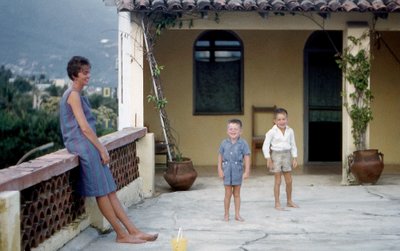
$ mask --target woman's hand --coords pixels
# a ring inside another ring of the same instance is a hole
[[[100,154],[102,161],[103,164],[109,164],[110,162],[110,157],[107,149],[103,146],[103,148],[100,152]]]

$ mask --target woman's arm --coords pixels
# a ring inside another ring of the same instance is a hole
[[[103,164],[108,164],[110,160],[110,158],[107,150],[99,140],[97,136],[90,126],[85,116],[83,111],[79,93],[75,91],[72,91],[69,96],[67,101],[70,106],[83,134],[84,134],[87,139],[94,145],[99,152],[102,159]]]

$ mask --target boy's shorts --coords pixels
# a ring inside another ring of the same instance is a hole
[[[273,162],[273,168],[269,170],[273,173],[284,172],[288,172],[292,171],[291,154],[290,150],[286,150],[288,151],[272,151],[271,156],[271,158]]]

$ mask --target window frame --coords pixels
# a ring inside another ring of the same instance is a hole
[[[211,115],[244,115],[244,49],[243,42],[235,32],[228,30],[207,30],[198,35],[193,45],[193,110],[192,112],[194,116]],[[197,99],[198,85],[197,79],[198,79],[197,65],[196,52],[201,51],[210,51],[210,60],[215,59],[215,51],[240,51],[239,67],[240,75],[238,80],[239,82],[239,93],[240,104],[237,111],[197,111],[196,103]],[[235,39],[239,44],[239,46],[228,46],[230,45],[223,46],[219,45],[215,45],[215,41],[231,41],[226,38]],[[196,46],[197,42],[202,40],[207,40],[211,42],[209,46]]]

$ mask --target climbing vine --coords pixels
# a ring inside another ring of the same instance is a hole
[[[350,43],[350,46],[344,49],[343,52],[336,61],[338,65],[343,72],[344,78],[354,87],[354,91],[350,93],[344,93],[342,94],[349,98],[343,103],[352,121],[352,136],[357,150],[364,150],[366,147],[366,133],[369,122],[373,120],[371,105],[374,97],[370,89],[369,80],[370,82],[371,62],[371,57],[368,49],[369,43],[370,33],[366,32],[359,37],[349,36],[348,39]],[[355,53],[351,53],[354,46],[361,48]],[[366,41],[368,41],[368,45],[362,44]]]

